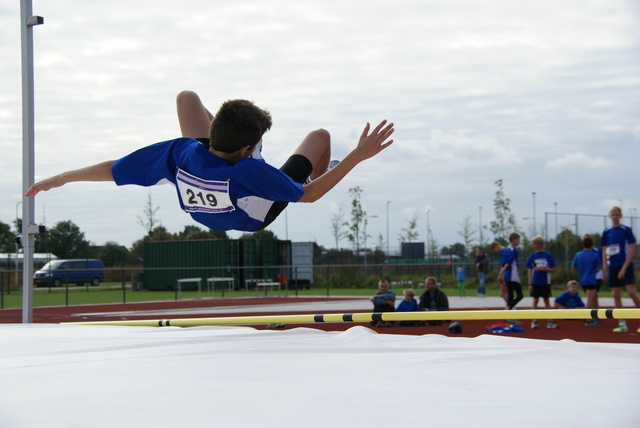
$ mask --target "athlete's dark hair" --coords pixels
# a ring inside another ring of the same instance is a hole
[[[256,106],[250,101],[237,99],[224,102],[212,120],[210,128],[210,143],[212,148],[227,153],[232,153],[246,146],[254,146],[259,142],[265,132],[271,127],[272,123],[271,116],[269,112]]]

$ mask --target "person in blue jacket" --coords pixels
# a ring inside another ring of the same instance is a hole
[[[394,141],[389,139],[394,130],[393,124],[383,120],[374,129],[367,123],[355,148],[340,162],[328,170],[331,151],[330,135],[326,130],[320,129],[310,132],[280,169],[270,166],[260,156],[263,135],[272,125],[270,113],[245,100],[231,100],[224,102],[216,114],[212,115],[204,106],[195,92],[183,91],[177,97],[178,115],[182,136],[142,148],[122,158],[58,174],[33,184],[25,194],[34,197],[37,193],[78,181],[113,181],[118,185],[152,186],[162,182],[169,182],[175,185],[180,207],[196,221],[215,231],[237,230],[246,231],[260,230],[269,225],[285,208],[289,202],[314,202],[321,198],[348,174],[357,164],[378,154]]]
[[[507,294],[507,309],[512,310],[523,297],[518,268],[518,255],[517,246],[520,245],[520,235],[514,232],[509,235],[509,246],[505,248],[500,249],[499,254],[501,267],[499,273],[498,280],[506,282]]]
[[[466,297],[465,282],[465,280],[466,266],[458,266],[456,271],[457,283],[458,292],[460,297]]]
[[[615,206],[609,210],[609,216],[612,226],[603,230],[601,243],[603,250],[603,264],[604,276],[608,279],[609,285],[612,289],[615,308],[622,308],[622,302],[621,292],[622,286],[626,288],[627,293],[634,303],[636,307],[640,307],[640,298],[637,293],[633,262],[636,251],[636,240],[631,228],[621,224],[622,212],[621,207]],[[625,320],[620,320],[618,326],[612,331],[617,332],[627,332],[627,325]],[[636,332],[640,333],[640,326]]]
[[[526,264],[528,275],[529,289],[530,293],[533,298],[533,309],[537,309],[540,297],[542,298],[546,309],[551,307],[550,303],[551,291],[551,273],[555,272],[556,263],[552,255],[545,250],[545,239],[541,236],[535,236],[531,241],[534,251],[527,260]],[[553,320],[549,319],[547,323],[547,328],[558,328],[558,326]],[[534,319],[531,323],[531,328],[538,328],[538,322]]]
[[[570,280],[567,284],[567,290],[555,299],[554,304],[555,307],[561,309],[567,309],[584,308],[585,305],[581,297],[578,292],[579,288],[578,282],[574,280]]]
[[[411,312],[419,310],[417,301],[415,298],[415,291],[411,288],[404,290],[404,297],[402,301],[398,305],[396,308],[396,312]],[[412,321],[407,320],[401,321],[399,323],[400,326],[414,326],[419,323],[416,321]]]
[[[589,309],[596,309],[599,307],[598,300],[598,293],[602,282],[598,275],[602,273],[602,257],[600,252],[594,249],[594,242],[591,235],[587,234],[582,237],[583,250],[577,253],[572,262],[572,268],[577,272],[579,285],[585,291],[587,300],[586,307]],[[587,320],[586,326],[598,326],[601,322],[598,320]]]

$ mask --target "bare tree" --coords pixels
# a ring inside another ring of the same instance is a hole
[[[439,245],[438,241],[433,236],[431,229],[429,228],[428,232],[429,238],[428,244],[427,247],[427,260],[431,260],[435,259],[438,255]]]
[[[359,186],[349,189],[349,193],[352,198],[351,223],[349,226],[349,231],[347,235],[348,240],[355,246],[356,254],[358,254],[360,250],[362,242],[366,241],[367,214],[363,209],[360,201],[362,192],[363,191]]]
[[[331,220],[330,229],[331,233],[334,238],[335,242],[335,249],[339,249],[339,242],[342,238],[347,237],[348,233],[344,229],[348,224],[344,219],[344,204],[339,204],[338,211],[331,216]]]
[[[385,241],[382,233],[379,233],[378,237],[377,238],[376,250],[383,251],[386,245],[386,241]]]
[[[510,232],[517,231],[517,227],[515,215],[511,212],[510,205],[510,199],[505,197],[502,179],[498,179],[494,184],[496,184],[497,188],[494,201],[494,206],[495,220],[490,222],[490,231],[494,233],[495,238],[507,242],[507,238]]]
[[[415,215],[408,221],[408,227],[402,228],[402,232],[399,236],[401,242],[411,242],[415,240],[419,237],[419,233],[417,230],[417,214],[413,214]]]
[[[151,191],[149,191],[147,201],[143,209],[143,216],[138,216],[138,221],[141,226],[147,230],[148,235],[152,235],[155,228],[160,225],[160,221],[157,219],[156,215],[160,207],[155,207],[153,204]]]
[[[468,214],[464,219],[462,223],[460,223],[461,229],[457,232],[463,238],[465,247],[465,256],[472,253],[471,247],[475,239],[474,236],[476,232],[471,222],[471,215]]]

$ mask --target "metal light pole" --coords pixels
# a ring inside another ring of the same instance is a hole
[[[289,240],[288,235],[288,219],[287,210],[284,211],[285,217],[285,240]]]
[[[533,235],[535,236],[537,235],[536,218],[536,192],[532,192],[533,206]]]
[[[483,245],[482,223],[482,206],[480,206],[479,209],[479,246],[482,247]]]
[[[558,239],[558,217],[557,206],[557,202],[554,202],[555,218],[555,239]]]
[[[431,253],[430,240],[430,233],[431,235],[430,228],[430,209],[428,209],[427,212],[427,260],[429,261]]]
[[[32,15],[32,5],[31,0],[21,0],[21,41],[22,63],[22,114],[23,122],[22,126],[23,134],[23,195],[34,182],[35,171],[34,152],[34,78],[33,55],[33,26],[43,24],[45,20],[41,17]],[[35,234],[39,232],[35,220],[34,198],[23,197],[22,237],[23,251],[23,290],[22,323],[33,323],[33,252],[35,244]]]
[[[388,259],[389,255],[389,207],[390,201],[387,201],[386,204],[386,233],[387,249],[386,254]]]

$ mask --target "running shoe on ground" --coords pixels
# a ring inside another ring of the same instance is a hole
[[[627,324],[626,326],[626,322],[620,322],[617,327],[613,329],[613,332],[618,333],[624,333],[628,331]]]

